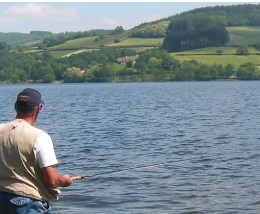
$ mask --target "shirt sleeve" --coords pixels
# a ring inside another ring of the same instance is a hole
[[[40,168],[51,166],[58,164],[58,163],[54,149],[52,140],[50,136],[46,133],[43,133],[39,135],[34,146],[34,154],[38,164],[39,164]]]

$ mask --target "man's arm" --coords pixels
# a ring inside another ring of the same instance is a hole
[[[42,170],[45,180],[49,187],[54,188],[61,187],[65,187],[70,186],[73,182],[73,178],[68,175],[60,175],[54,166],[50,166],[48,167],[44,167],[40,169]]]
[[[43,174],[46,182],[48,186],[53,188],[60,187],[66,187],[71,185],[73,181],[73,178],[68,175],[60,175],[56,169],[55,166],[58,162],[56,158],[55,152],[53,146],[52,140],[48,134],[44,132],[38,137],[36,142],[34,146],[34,151],[36,159]]]

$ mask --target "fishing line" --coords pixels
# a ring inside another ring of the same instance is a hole
[[[126,168],[117,170],[110,171],[108,172],[98,173],[90,175],[76,176],[72,177],[73,181],[78,180],[89,178],[105,175],[120,173],[122,172],[134,170],[145,168],[154,167],[162,165],[164,165],[175,162],[187,161],[188,160],[193,160],[194,158],[190,159],[186,159],[177,161],[172,160],[172,161],[157,163],[142,165],[137,166],[133,167]]]
[[[127,168],[116,170],[111,171],[107,172],[92,174],[93,175],[77,176],[73,177],[72,176],[73,180],[78,180],[88,178],[104,175],[119,173],[121,172],[134,170],[144,168],[154,167],[156,166],[163,165],[166,163],[155,163],[157,164],[142,165],[134,167]]]

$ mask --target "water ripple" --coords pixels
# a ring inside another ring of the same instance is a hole
[[[193,214],[223,213],[230,214],[250,214],[259,213],[260,207],[260,170],[259,166],[260,150],[259,138],[260,100],[260,82],[244,82],[240,81],[224,82],[213,82],[152,83],[106,84],[88,84],[34,85],[30,86],[41,91],[46,103],[36,125],[46,130],[52,136],[59,161],[58,169],[62,173],[68,173],[72,175],[93,175],[101,173],[109,173],[101,176],[95,176],[75,182],[71,187],[62,189],[61,200],[52,203],[57,214],[62,213],[71,214],[88,213],[143,214],[147,213],[166,214],[174,213]],[[13,117],[13,112],[5,106],[13,106],[11,95],[15,95],[25,85],[0,85],[1,97],[5,96],[5,102],[0,102],[0,106],[2,114],[1,121],[5,121]],[[152,163],[166,163],[163,165],[126,171],[114,175],[108,172]]]

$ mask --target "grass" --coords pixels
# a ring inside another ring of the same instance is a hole
[[[254,27],[240,26],[236,27],[226,27],[229,34],[230,40],[229,44],[227,44],[228,47],[215,47],[205,48],[188,51],[174,53],[170,54],[177,59],[181,61],[188,60],[196,60],[203,63],[210,64],[224,64],[222,65],[232,64],[236,66],[246,63],[251,62],[258,66],[260,65],[260,52],[254,48],[250,47],[248,48],[250,55],[239,56],[235,54],[237,49],[238,48],[230,46],[239,45],[251,45],[256,43],[260,43],[260,27]],[[223,54],[218,56],[217,50],[222,50]]]
[[[109,35],[103,36],[105,37],[101,39],[100,40],[98,36],[89,37],[85,37],[77,39],[69,40],[62,44],[49,48],[50,51],[57,50],[71,50],[88,49],[98,49],[101,47],[109,46],[109,45],[114,43],[115,40],[123,40],[127,38],[127,35],[125,34],[119,34],[117,35]]]
[[[56,58],[61,57],[67,57],[71,55],[88,51],[100,49],[102,47],[116,47],[129,48],[137,50],[139,52],[155,47],[162,44],[163,39],[154,39],[132,38],[127,38],[127,34],[119,34],[121,35],[106,36],[102,39],[97,41],[95,40],[99,37],[87,37],[71,40],[68,41],[63,44],[52,47],[48,49],[51,51],[52,56]],[[122,42],[115,43],[115,40],[118,40]]]
[[[202,63],[209,64],[211,65],[217,63],[215,64],[220,64],[224,65],[231,64],[237,66],[250,62],[254,63],[256,65],[260,65],[260,56],[258,55],[236,56],[238,55],[191,55],[179,56],[173,55],[174,57],[175,58],[181,61],[188,60],[196,60]]]
[[[239,26],[235,27],[228,27],[226,28],[229,34],[230,40],[229,45],[239,45],[243,44],[250,45],[257,43],[260,43],[260,27],[252,27],[242,26]]]
[[[52,56],[55,58],[66,57],[68,57],[74,54],[77,54],[85,52],[89,52],[93,50],[94,49],[81,49],[79,50],[74,51],[68,50],[60,50],[50,51]],[[96,50],[95,48],[94,50]]]
[[[249,49],[250,55],[242,56],[235,55],[237,48],[233,45],[240,45],[247,44],[245,45],[255,44],[256,42],[260,42],[260,27],[255,27],[240,26],[236,27],[226,27],[230,37],[229,47],[215,47],[198,49],[190,51],[186,51],[174,53],[170,54],[174,57],[182,61],[187,60],[197,60],[197,61],[209,64],[214,64],[214,63],[226,65],[227,64],[233,64],[237,66],[248,62],[252,62],[256,65],[260,65],[260,51],[250,47]],[[81,38],[67,41],[63,44],[59,45],[49,48],[53,56],[57,58],[60,57],[67,57],[73,54],[75,54],[93,50],[97,50],[103,47],[129,48],[141,52],[162,45],[163,41],[163,38],[128,38],[127,32],[122,34],[112,35],[106,35],[101,39],[97,36]],[[36,50],[32,48],[31,50],[27,50],[26,53],[40,51],[42,50]],[[217,49],[222,50],[223,54],[218,56]]]
[[[72,52],[73,51],[65,50],[59,50],[57,51],[50,51],[51,55],[55,58],[59,58],[64,56]]]
[[[59,45],[49,48],[49,50],[72,50],[98,48],[107,46],[114,47],[156,47],[162,45],[163,38],[128,38],[127,32],[122,34],[114,35],[106,35],[103,39],[96,41],[98,37],[97,36],[81,38],[67,41],[63,44]],[[258,41],[260,44],[260,27],[255,27],[240,26],[236,27],[226,27],[229,34],[230,40],[229,45],[254,44]],[[115,40],[121,41],[115,44]]]
[[[72,52],[66,54],[61,57],[68,57],[74,54],[77,54],[85,52],[90,52],[94,50],[97,50],[95,49],[83,49],[79,50]]]
[[[113,47],[157,47],[161,45],[162,45],[163,39],[164,38],[129,38],[123,41],[118,43],[114,43],[108,46]]]
[[[235,55],[236,51],[236,48],[232,47],[213,47],[209,48],[206,48],[198,49],[190,51],[186,51],[174,53],[171,54],[173,57],[181,61],[188,60],[196,60],[203,63],[208,64],[220,64],[224,65],[231,64],[238,66],[245,63],[251,62],[255,64],[256,65],[260,65],[260,51],[257,50],[253,48],[249,48],[250,54],[251,55]],[[218,49],[222,50],[223,54],[221,55],[215,54]]]
[[[232,55],[236,54],[237,47],[209,47],[208,48],[204,48],[187,51],[177,52],[174,54],[179,55],[202,55],[211,54],[215,55],[217,54],[217,50],[221,50],[223,51],[223,55]],[[252,54],[260,54],[260,51],[259,51],[254,48],[249,47],[248,49],[251,55]]]
[[[97,37],[95,36],[93,37],[87,37],[71,40],[66,41],[64,44],[62,44],[49,48],[50,51],[59,50],[75,50],[85,48],[96,48],[95,40]]]

